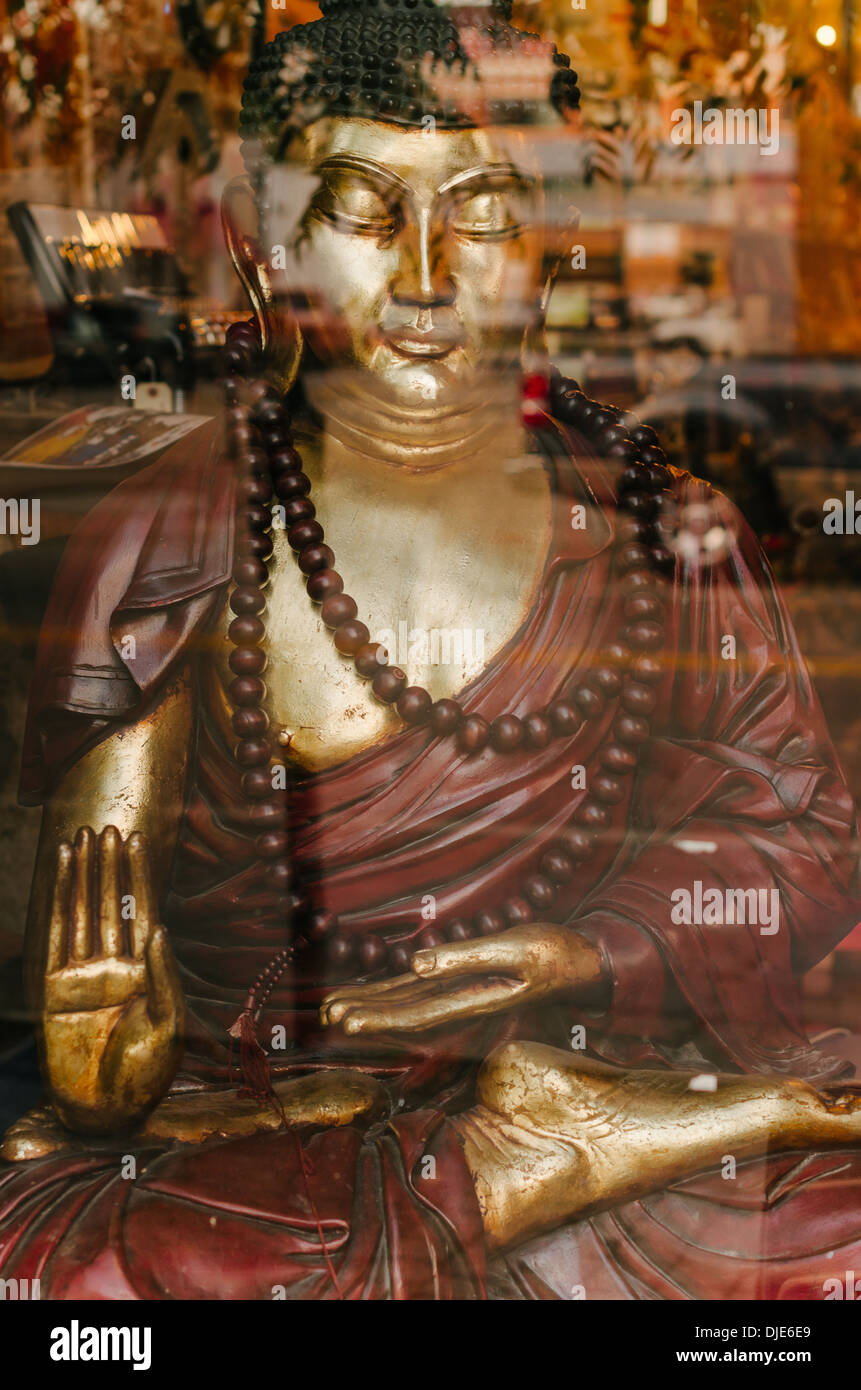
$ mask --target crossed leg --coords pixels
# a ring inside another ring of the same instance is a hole
[[[643,1196],[720,1163],[728,1154],[739,1160],[771,1151],[861,1145],[861,1095],[848,1091],[826,1099],[805,1082],[771,1075],[717,1075],[715,1091],[691,1090],[692,1073],[618,1070],[535,1043],[511,1043],[491,1053],[478,1078],[478,1105],[455,1120],[475,1184],[490,1248],[499,1250],[592,1212]]]

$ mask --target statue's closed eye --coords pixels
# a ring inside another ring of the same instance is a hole
[[[360,178],[345,175],[326,179],[313,199],[310,211],[346,232],[361,235],[384,236],[389,235],[397,228],[399,218],[396,206],[385,199],[382,194],[371,185]]]
[[[450,226],[456,234],[470,238],[503,239],[516,236],[522,232],[528,220],[524,204],[524,195],[515,189],[497,189],[463,194],[456,204],[450,219]]]

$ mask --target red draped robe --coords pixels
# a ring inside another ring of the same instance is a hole
[[[742,1164],[733,1182],[711,1173],[531,1242],[487,1267],[473,1185],[449,1116],[470,1104],[477,1068],[495,1043],[518,1036],[569,1047],[574,1026],[585,1023],[589,1053],[617,1064],[780,1072],[825,1083],[847,1073],[841,1058],[810,1046],[801,1021],[799,977],[832,949],[860,916],[855,816],[785,610],[756,541],[731,504],[696,479],[676,477],[680,510],[723,541],[707,558],[683,552],[665,624],[668,667],[648,745],[596,853],[560,892],[551,916],[584,932],[604,950],[613,991],[608,1013],[590,1018],[566,1001],[397,1044],[349,1040],[320,1028],[316,1007],[334,977],[313,955],[273,995],[259,1033],[283,1023],[291,1045],[272,1059],[276,1075],[358,1065],[387,1083],[392,1117],[370,1128],[318,1132],[305,1140],[310,1170],[302,1177],[295,1137],[287,1132],[139,1150],[136,1180],[121,1177],[118,1154],[135,1150],[132,1140],[0,1169],[0,1274],[41,1278],[43,1296],[58,1298],[330,1298],[574,1297],[821,1297],[830,1272],[861,1259],[861,1152],[777,1156]],[[464,757],[423,730],[405,730],[333,770],[301,779],[290,801],[295,854],[319,904],[338,912],[342,932],[409,944],[423,931],[422,897],[433,894],[439,928],[515,897],[587,792],[572,789],[572,766],[594,769],[616,714],[612,701],[604,714],[545,750]],[[232,567],[234,476],[209,425],[109,496],[84,522],[67,552],[46,618],[32,695],[22,775],[22,797],[39,802],[83,752],[144,710],[182,662],[200,671]],[[176,1091],[227,1085],[226,1031],[259,969],[284,942],[283,926],[256,910],[265,900],[261,865],[235,811],[242,805],[237,769],[200,699],[191,784],[165,916],[186,992],[190,1028]],[[611,483],[582,440],[548,425],[541,438],[561,501],[540,595],[518,636],[460,698],[487,718],[542,708],[584,676],[619,634],[622,599],[611,577],[615,499]],[[780,926],[673,924],[670,894],[697,881],[708,889],[779,889]],[[587,526],[571,527],[571,496],[586,503]],[[135,662],[122,661],[122,637],[136,637]],[[736,660],[725,660],[727,636],[735,639]]]

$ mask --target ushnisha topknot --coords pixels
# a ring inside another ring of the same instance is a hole
[[[393,9],[396,5],[389,5],[387,0],[319,0],[319,8],[324,16],[350,11],[361,11],[371,9]],[[445,9],[458,8],[463,9],[470,8],[469,0],[417,0],[406,8],[415,9],[423,5]],[[506,20],[510,20],[513,8],[513,0],[491,0],[489,8],[503,16]],[[473,4],[472,8],[480,8],[480,6]]]
[[[434,77],[479,76],[483,55],[533,57],[539,44],[552,56],[553,73],[546,99],[560,113],[578,108],[580,92],[568,57],[534,35],[510,25],[511,3],[499,0],[491,6],[437,3],[433,0],[321,0],[322,19],[279,33],[252,63],[246,80],[240,122],[243,155],[249,175],[282,158],[292,137],[312,122],[328,115],[362,117],[420,128],[429,115],[443,129],[474,127],[476,119],[435,88]],[[537,120],[542,103],[537,100],[495,98],[487,102],[484,116],[490,124],[528,124]],[[468,27],[472,40],[466,52],[465,39],[456,21]]]

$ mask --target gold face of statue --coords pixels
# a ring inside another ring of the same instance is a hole
[[[403,406],[443,406],[488,374],[517,362],[525,328],[536,319],[543,282],[543,197],[540,181],[528,167],[528,147],[517,133],[482,129],[426,133],[368,120],[330,118],[311,125],[293,145],[287,170],[303,176],[292,183],[294,224],[285,230],[275,215],[270,226],[272,240],[288,247],[288,288],[306,295],[312,308],[301,330],[323,365],[361,368],[367,386]]]

